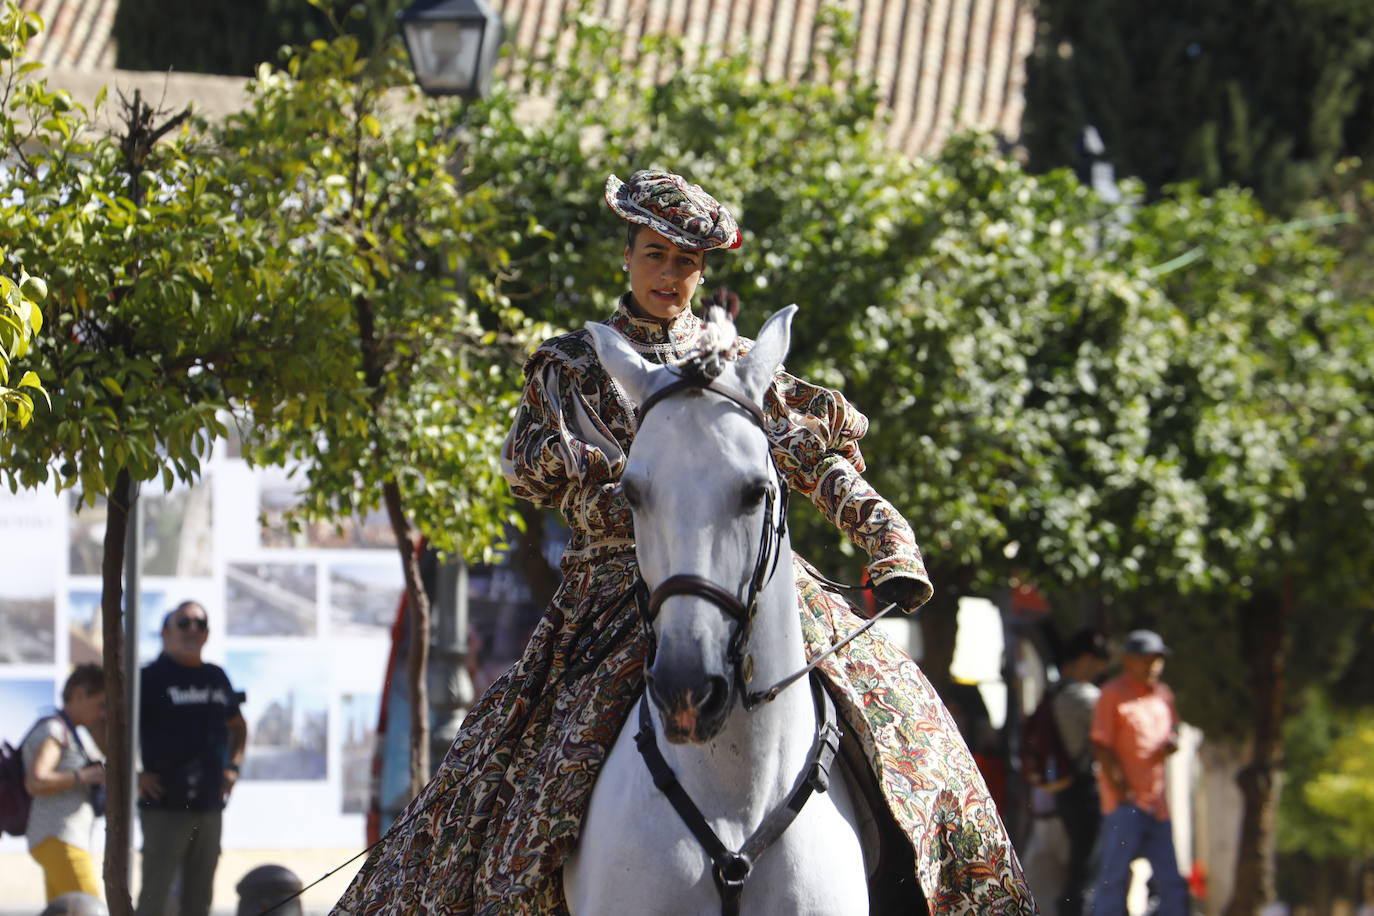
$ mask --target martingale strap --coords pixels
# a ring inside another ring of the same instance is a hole
[[[816,712],[816,735],[806,762],[786,800],[769,814],[737,852],[725,846],[680,783],[658,748],[646,697],[642,696],[639,705],[639,731],[634,739],[657,787],[665,796],[712,861],[712,877],[722,900],[722,916],[738,916],[743,889],[755,862],[790,826],[813,793],[828,791],[831,771],[841,738],[833,702],[817,678],[811,678]]]

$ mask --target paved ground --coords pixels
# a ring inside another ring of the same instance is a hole
[[[358,848],[331,848],[323,849],[224,849],[216,876],[214,916],[235,916],[239,898],[235,887],[244,875],[261,864],[277,864],[289,868],[305,883],[309,883],[335,868],[359,852]],[[26,852],[0,851],[0,916],[38,916],[45,905],[41,871]],[[305,893],[302,898],[305,916],[323,916],[342,893],[361,863],[360,859]]]

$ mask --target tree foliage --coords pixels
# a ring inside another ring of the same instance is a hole
[[[1025,138],[1036,169],[1081,163],[1080,134],[1088,123],[1098,127],[1110,158],[1124,173],[1140,177],[1155,194],[1178,181],[1197,180],[1207,191],[1233,183],[1253,188],[1270,207],[1285,212],[1322,193],[1338,161],[1374,154],[1374,137],[1367,114],[1374,102],[1374,7],[1360,0],[1216,0],[1050,0],[1037,4],[1038,34],[1034,52],[1029,60]]]
[[[227,122],[218,139],[236,163],[232,171],[243,209],[270,221],[270,236],[293,249],[299,270],[313,277],[307,300],[315,316],[308,370],[276,401],[256,401],[255,432],[245,446],[254,461],[304,461],[301,514],[314,518],[342,518],[377,507],[383,479],[401,482],[415,523],[435,546],[477,559],[489,555],[510,517],[496,457],[518,392],[518,366],[532,339],[523,316],[509,307],[498,290],[507,247],[520,233],[495,226],[497,204],[489,189],[461,187],[448,168],[469,142],[454,107],[421,100],[393,46],[373,57],[361,56],[357,39],[344,36],[299,50],[280,71],[264,65],[250,84],[250,105]]]
[[[430,776],[425,672],[429,606],[420,578],[415,544],[421,534],[432,546],[474,558],[489,558],[514,518],[497,457],[520,389],[518,367],[532,342],[524,316],[507,305],[498,290],[508,244],[520,238],[520,230],[500,230],[490,189],[459,187],[449,169],[468,141],[460,110],[421,100],[394,41],[367,49],[340,28],[336,38],[297,49],[279,71],[263,64],[250,84],[250,106],[227,122],[219,138],[238,164],[231,170],[242,208],[265,219],[271,236],[297,253],[297,268],[313,276],[308,308],[316,317],[310,372],[275,400],[255,399],[254,432],[244,446],[250,461],[295,464],[305,482],[296,517],[339,519],[385,505],[405,572],[410,622],[411,788],[416,793]]]
[[[47,292],[46,282],[39,277],[30,276],[21,266],[17,276],[0,275],[0,433],[6,432],[12,422],[25,427],[32,416],[34,407],[33,395],[47,397],[36,371],[24,368],[23,360],[30,348],[35,335],[41,331],[43,314],[40,305]],[[12,61],[42,25],[36,14],[22,12],[12,3],[7,3],[0,13],[0,60]],[[0,130],[4,130],[3,144],[8,149],[22,143],[20,133],[23,128],[8,116],[11,111],[22,107],[20,72],[11,66],[5,70],[5,83],[0,108],[6,116],[0,118]],[[23,201],[11,198],[0,205],[0,220],[10,221],[12,211],[23,206]],[[0,248],[0,263],[4,263],[6,274],[10,273],[10,260]]]
[[[356,7],[360,14],[354,22],[366,21],[365,30],[371,34],[376,20],[384,19],[395,3],[356,3],[352,0],[239,0],[225,4],[198,5],[170,0],[121,0],[117,7],[111,34],[117,46],[117,67],[130,70],[191,72],[252,77],[261,62],[276,62],[281,49],[332,36],[329,14],[342,15]]]
[[[844,390],[875,421],[865,445],[873,459],[872,478],[913,519],[944,582],[1000,587],[1011,568],[1031,568],[1042,581],[1128,590],[1148,581],[1209,576],[1197,529],[1202,511],[1198,489],[1169,454],[1152,454],[1147,422],[1184,325],[1107,207],[1067,173],[1029,175],[982,139],[962,139],[934,161],[903,160],[882,145],[874,95],[846,69],[849,21],[834,13],[827,21],[831,53],[813,66],[836,77],[793,84],[756,79],[745,54],[698,66],[667,38],[653,49],[679,62],[673,76],[659,85],[612,53],[616,36],[584,16],[564,54],[530,62],[492,105],[468,164],[468,176],[511,203],[503,212],[513,232],[533,212],[541,228],[516,248],[505,289],[530,314],[566,326],[606,314],[619,290],[620,225],[599,202],[605,174],[653,165],[676,168],[735,208],[747,233],[742,250],[708,258],[708,281],[737,288],[746,302],[745,326],[790,301],[800,305],[789,369]],[[548,114],[523,121],[510,113],[521,91],[531,91],[549,101]],[[801,541],[815,553],[839,544],[801,513]]]
[[[85,503],[106,496],[108,507],[102,564],[102,629],[109,704],[107,720],[110,808],[105,872],[107,897],[115,908],[128,911],[127,858],[129,843],[131,736],[124,699],[122,563],[129,509],[140,482],[194,481],[214,440],[227,434],[224,416],[243,407],[249,395],[271,401],[297,355],[307,352],[316,322],[291,304],[301,274],[291,269],[291,250],[236,208],[237,189],[225,181],[229,171],[218,153],[198,143],[189,113],[156,112],[138,95],[122,99],[112,118],[118,133],[102,130],[104,92],[91,113],[35,75],[39,66],[10,59],[0,75],[7,94],[2,129],[8,166],[0,186],[4,207],[0,243],[14,271],[44,277],[43,321],[26,359],[51,397],[51,410],[38,411],[24,430],[0,437],[0,470],[9,486],[74,488]]]

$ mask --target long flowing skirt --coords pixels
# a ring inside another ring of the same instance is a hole
[[[621,552],[564,564],[565,579],[519,660],[475,704],[435,778],[408,807],[359,872],[333,913],[351,916],[382,914],[565,914],[561,867],[576,841],[598,771],[640,691],[646,643],[635,608],[624,600],[638,577],[633,553]],[[892,817],[913,844],[917,877],[933,914],[1032,914],[1037,911],[994,803],[952,719],[918,666],[873,628],[820,664],[844,721],[859,741]],[[812,659],[862,624],[846,603],[821,587],[800,558],[795,563],[806,649]]]

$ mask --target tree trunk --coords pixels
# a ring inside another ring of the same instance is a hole
[[[934,596],[919,610],[922,641],[922,656],[919,665],[939,695],[948,703],[949,699],[950,672],[957,634],[957,595],[937,587]]]
[[[412,798],[418,795],[430,778],[430,722],[427,672],[428,668],[431,625],[430,601],[421,581],[419,555],[413,533],[405,515],[399,484],[392,478],[383,483],[383,499],[401,557],[407,597],[408,621],[408,682],[410,701],[410,793]]]
[[[102,659],[105,681],[106,705],[106,733],[105,737],[107,802],[105,851],[103,867],[106,899],[111,916],[128,916],[133,912],[129,884],[129,861],[132,809],[131,788],[132,742],[124,661],[123,580],[126,538],[133,485],[128,470],[120,469],[107,502],[107,516],[102,559]]]
[[[1254,916],[1266,904],[1276,899],[1274,845],[1278,803],[1281,787],[1282,730],[1286,684],[1286,657],[1289,622],[1293,615],[1294,595],[1290,584],[1279,594],[1262,594],[1239,607],[1243,659],[1254,703],[1252,724],[1253,738],[1250,760],[1237,776],[1244,804],[1236,865],[1233,896],[1224,916]]]

